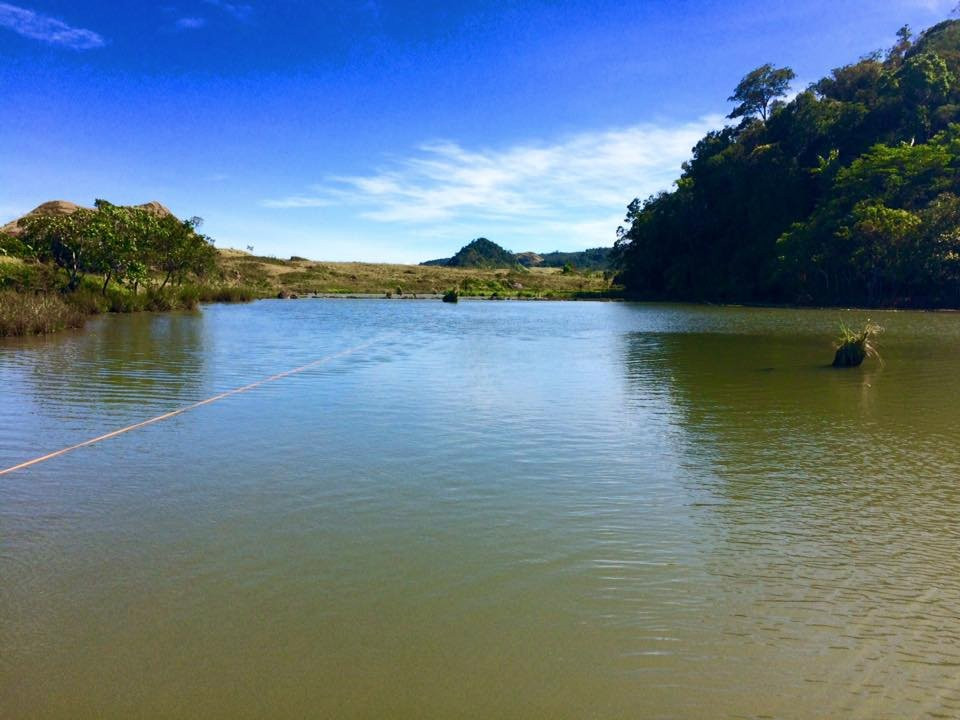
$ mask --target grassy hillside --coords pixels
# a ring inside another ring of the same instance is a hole
[[[608,291],[611,285],[602,273],[564,274],[554,268],[514,269],[461,268],[439,266],[356,263],[318,262],[302,259],[281,260],[274,258],[254,256],[234,250],[222,250],[218,262],[219,271],[224,281],[254,288],[263,294],[272,296],[282,292],[297,294],[350,294],[435,295],[456,287],[465,296],[489,296],[495,293],[503,297],[543,298],[569,298],[581,294],[596,294]]]

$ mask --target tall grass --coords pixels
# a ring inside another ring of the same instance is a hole
[[[198,301],[204,303],[216,302],[227,303],[250,302],[264,295],[252,287],[244,286],[221,285],[223,286],[193,286],[191,290],[196,292]],[[185,290],[191,289],[191,286],[184,286]]]
[[[104,313],[159,312],[196,309],[201,302],[248,302],[260,296],[255,290],[246,287],[226,286],[202,286],[188,285],[165,288],[161,290],[153,288],[136,293],[127,288],[112,286],[104,293],[92,284],[83,285],[73,292],[65,293],[53,289],[34,292],[28,289],[12,290],[0,290],[0,336],[18,336],[50,333],[73,327],[81,327],[88,316]]]
[[[86,314],[74,306],[65,302],[59,294],[44,294],[22,293],[9,291],[0,291],[0,336],[27,336],[55,332],[68,328],[80,327],[85,323]]]

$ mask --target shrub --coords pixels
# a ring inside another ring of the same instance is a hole
[[[196,293],[196,300],[203,303],[220,302],[228,303],[237,302],[248,302],[253,300],[261,295],[253,288],[246,286],[235,286],[223,285],[221,286],[196,286],[192,288]]]
[[[192,310],[196,309],[199,303],[200,293],[199,289],[194,286],[186,285],[176,289],[176,303],[179,308],[185,310]]]
[[[136,294],[125,289],[119,288],[109,288],[105,296],[107,300],[109,312],[125,313],[142,311],[146,309],[147,299],[147,295]]]
[[[91,289],[88,287],[82,287],[77,290],[65,296],[65,300],[80,312],[87,315],[100,314],[110,310],[110,302],[108,298],[102,295],[100,291]]]
[[[0,233],[0,255],[22,258],[27,258],[32,256],[31,248],[14,236],[8,235],[4,233]]]
[[[156,290],[150,289],[146,294],[146,299],[144,303],[144,309],[149,311],[164,312],[176,309],[177,306],[176,299],[173,292],[168,290]]]

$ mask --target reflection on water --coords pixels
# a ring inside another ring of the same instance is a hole
[[[825,369],[838,313],[611,304],[306,301],[207,307],[202,314],[102,318],[85,333],[0,344],[0,466],[18,461],[346,349],[361,349],[330,364],[0,479],[0,700],[5,717],[691,717],[952,717],[960,714],[959,453],[950,435],[960,417],[960,386],[952,379],[960,348],[960,320],[947,314],[883,314],[885,365],[841,372]]]
[[[626,373],[638,397],[649,387],[667,388],[684,429],[685,463],[698,488],[710,492],[702,522],[720,531],[710,554],[709,573],[723,582],[715,609],[722,611],[728,633],[738,638],[737,652],[774,657],[781,681],[795,671],[824,715],[876,717],[954,716],[960,709],[960,555],[957,551],[960,527],[959,451],[950,436],[960,399],[958,385],[949,381],[960,349],[950,317],[944,337],[917,356],[916,327],[892,317],[895,335],[889,335],[884,361],[854,373],[823,367],[824,351],[801,331],[796,337],[715,333],[640,333],[627,336]]]

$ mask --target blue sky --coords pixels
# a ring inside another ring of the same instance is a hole
[[[257,253],[339,260],[414,262],[451,254],[473,237],[486,236],[515,251],[574,249],[610,244],[630,199],[669,187],[698,137],[724,122],[730,91],[747,71],[765,62],[794,67],[798,88],[874,49],[889,47],[902,23],[919,30],[947,17],[957,0],[670,0],[530,2],[456,0],[323,2],[194,0],[119,2],[17,0],[0,4],[0,220],[6,221],[50,198],[90,204],[99,196],[120,204],[160,200],[180,216],[200,215],[220,247],[254,246]]]

